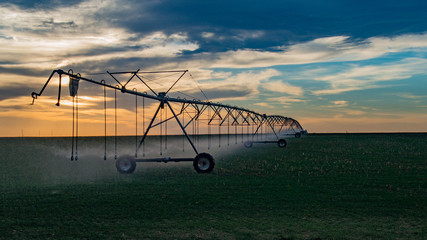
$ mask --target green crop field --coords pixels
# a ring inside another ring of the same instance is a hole
[[[79,160],[71,162],[69,158],[71,150],[70,138],[0,138],[0,239],[344,239],[427,239],[427,134],[311,134],[298,139],[289,139],[287,148],[279,148],[274,144],[258,144],[251,148],[235,147],[228,149],[223,146],[213,154],[217,163],[212,174],[197,174],[190,163],[140,163],[133,174],[125,175],[117,173],[110,150],[108,160],[103,160],[103,138],[79,138]],[[121,139],[120,151],[133,143],[130,137]],[[186,153],[194,156],[188,148]]]

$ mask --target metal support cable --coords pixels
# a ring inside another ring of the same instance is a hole
[[[253,137],[254,133],[255,135],[254,128],[255,123],[251,125],[253,126],[251,127],[252,129],[251,128],[252,141],[254,139],[254,135]],[[257,134],[257,136],[258,136],[258,135]],[[258,138],[257,137],[257,139],[258,139]]]
[[[160,137],[159,135],[160,139],[160,155],[162,155],[162,141],[163,127],[162,128],[163,124],[161,124],[160,127]],[[162,121],[163,109],[160,109],[160,122]]]
[[[198,141],[198,148],[199,146],[201,135],[200,124],[201,120],[199,119],[198,118],[197,125],[197,133],[198,139],[197,137]],[[199,116],[200,118],[200,115]]]
[[[185,146],[184,142],[185,138],[185,134],[183,134],[182,141],[182,151],[185,152]],[[182,125],[186,126],[185,125],[185,113],[183,113],[182,116]]]
[[[237,139],[238,131],[237,133],[238,129],[237,131],[238,127],[237,129],[237,124],[235,124],[234,134],[235,136],[235,144],[237,144]]]
[[[199,147],[200,135],[200,127],[199,129],[200,122],[198,118],[197,117],[196,124],[196,129],[197,143],[197,147]]]
[[[72,138],[71,136],[72,144],[71,157],[71,161],[76,160],[78,160],[78,97],[77,95],[72,97]]]
[[[104,160],[106,160],[107,142],[107,107],[106,90],[106,86],[103,87],[104,99]],[[105,82],[104,79],[103,81]]]
[[[117,161],[117,88],[115,91],[115,106],[114,104],[115,108],[115,158]]]
[[[152,127],[153,123],[156,118],[156,116],[157,116],[162,104],[160,103],[156,111],[155,112],[155,113],[150,122],[141,140],[140,141],[139,146],[138,144],[138,149],[143,145],[144,141],[147,136],[149,131]]]
[[[249,139],[250,131],[249,133],[250,124],[247,125],[246,138],[247,142]]]
[[[137,71],[133,73],[133,74],[129,79],[123,86],[124,87],[126,87],[129,82],[133,79],[140,69],[137,70]]]
[[[143,78],[142,80],[137,74],[136,76],[146,87],[147,85],[147,89],[148,87],[149,89],[153,94],[157,96],[157,94],[144,80],[143,82]]]
[[[121,81],[119,81],[115,78],[113,74],[108,71],[106,72],[120,85],[123,89],[123,85],[119,82]],[[117,84],[116,87],[118,87]]]
[[[208,121],[208,149],[210,149],[211,145],[211,126]],[[209,106],[208,111],[208,120],[210,119],[211,115],[211,109]]]
[[[147,86],[157,97],[157,93],[155,93],[151,87],[146,83],[149,82],[153,82],[158,85],[162,87],[166,87],[165,85],[158,82],[154,82],[155,80],[159,80],[157,79],[151,79],[144,76],[142,76],[136,75],[145,86]],[[185,93],[181,91],[174,91],[176,92],[186,96],[192,99],[195,99],[196,97]],[[146,81],[146,82],[141,78],[143,78],[149,81]],[[176,75],[174,74],[173,74],[169,76]]]
[[[241,128],[242,128],[241,137],[241,143],[245,142],[244,141],[243,137],[244,139],[244,126],[242,123]]]
[[[206,99],[206,100],[210,101],[209,100],[207,96],[204,92],[200,87],[198,83],[193,77],[190,72],[189,74],[190,76],[196,84],[196,85],[199,89],[203,95]]]
[[[75,160],[74,159],[74,134],[75,130],[74,132],[75,120],[75,99],[73,96],[72,101],[72,135],[71,139],[72,143],[71,158],[71,161]]]
[[[222,125],[218,124],[218,146],[220,149],[221,145],[221,126]]]
[[[192,129],[193,137],[193,141],[196,142],[196,138],[195,127],[195,121],[196,123],[195,119],[193,122],[192,120]]]
[[[137,158],[138,154],[138,95],[135,95],[135,158]],[[139,72],[139,69],[138,70]],[[136,89],[135,90],[136,92]]]
[[[143,131],[145,131],[145,97],[143,97],[143,112],[142,116],[143,120]],[[143,144],[142,148],[143,156],[145,156],[145,144]],[[138,151],[138,148],[137,149]]]
[[[230,123],[229,125],[230,120],[229,116],[225,116],[227,117],[227,137],[228,141],[227,144],[229,147],[230,141]]]
[[[78,94],[76,94],[76,124],[76,128],[75,145],[75,159],[77,162],[78,158],[78,142],[79,126],[79,120],[78,122],[79,116],[78,99]]]
[[[186,72],[187,74],[188,70],[185,70],[182,74],[171,86],[166,92],[166,95],[177,83],[185,74]]]

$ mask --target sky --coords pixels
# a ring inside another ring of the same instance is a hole
[[[41,1],[17,0],[0,3],[0,136],[65,136],[71,134],[71,97],[67,96],[65,84],[60,107],[55,106],[58,88],[57,76],[52,80],[45,93],[31,106],[31,92],[40,90],[52,71],[57,69],[72,70],[87,78],[109,77],[105,75],[89,75],[109,71],[190,70],[176,88],[189,95],[197,95],[198,88],[202,88],[209,100],[248,108],[261,113],[280,115],[295,118],[310,133],[334,132],[427,132],[427,1],[408,1],[379,0],[375,1],[315,0],[228,1],[162,0],[130,1],[126,0],[55,0]],[[80,84],[80,118],[82,135],[103,135],[103,97],[100,87]],[[121,135],[133,132],[131,103],[133,98],[120,96],[119,111],[121,118]],[[113,105],[113,93],[109,92],[108,101],[109,121]],[[161,76],[173,79],[177,76]],[[149,109],[155,106],[149,103]]]

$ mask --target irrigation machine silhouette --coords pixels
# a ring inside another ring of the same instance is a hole
[[[199,130],[201,121],[208,129],[208,138],[209,150],[211,143],[211,136],[216,135],[219,140],[219,148],[221,144],[221,137],[230,141],[230,127],[234,127],[234,135],[237,144],[237,135],[241,135],[243,145],[249,149],[256,143],[276,143],[278,147],[285,148],[287,143],[284,137],[290,135],[298,138],[307,133],[297,120],[279,115],[270,115],[262,114],[243,108],[209,101],[201,88],[195,82],[201,93],[205,96],[207,100],[189,99],[169,96],[171,91],[186,73],[191,76],[187,70],[171,71],[141,71],[111,72],[101,73],[110,77],[114,84],[109,84],[103,79],[99,81],[83,77],[79,73],[75,74],[71,69],[67,72],[59,69],[52,72],[39,93],[32,92],[33,103],[41,95],[56,73],[59,77],[58,97],[56,105],[60,107],[61,91],[64,76],[69,78],[69,91],[72,98],[73,112],[72,143],[71,160],[77,160],[78,140],[78,96],[79,82],[83,81],[103,87],[105,139],[104,144],[104,160],[107,160],[107,89],[114,89],[115,151],[116,168],[121,173],[133,173],[137,162],[177,162],[186,161],[193,162],[194,169],[199,173],[209,173],[214,169],[215,163],[213,156],[208,153],[199,151],[196,142],[200,134]],[[143,122],[143,134],[139,135],[136,129],[136,150],[133,155],[127,155],[117,156],[117,92],[135,95],[135,116],[137,129],[138,123],[138,98],[142,98]],[[160,127],[160,149],[161,149],[163,133],[167,142],[167,125],[168,121],[175,121],[197,156],[190,158],[175,158],[171,157],[145,158],[144,146],[149,132],[156,127]],[[147,77],[157,74],[168,74],[178,76],[166,91],[156,92],[148,83],[152,84],[154,80]],[[157,101],[158,105],[147,127],[145,127],[145,98]],[[142,92],[135,88],[129,89],[131,81],[135,85],[135,81],[150,93]],[[119,75],[127,75],[131,77],[125,81],[118,81]],[[188,128],[191,124],[194,133],[190,136]],[[139,158],[138,153],[142,151],[144,158]],[[183,96],[189,95],[178,91]],[[226,129],[221,134],[221,127]],[[238,127],[242,129],[238,134]],[[100,73],[87,75],[100,75]],[[243,141],[244,135],[247,141]],[[168,111],[170,115],[167,117]]]

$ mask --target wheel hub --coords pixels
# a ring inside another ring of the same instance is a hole
[[[201,170],[207,170],[209,168],[210,164],[208,160],[209,159],[203,158],[201,158],[200,160],[199,158],[198,165]]]

